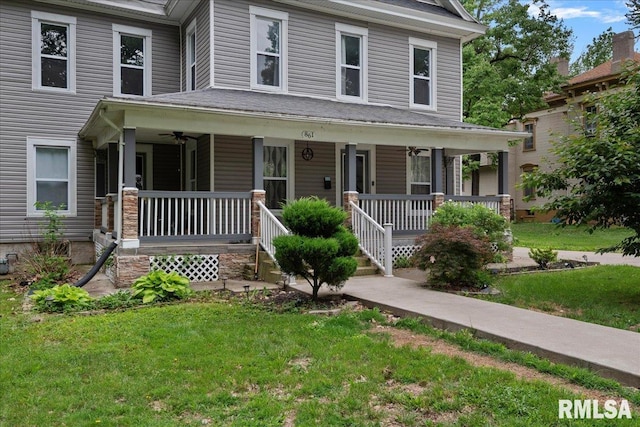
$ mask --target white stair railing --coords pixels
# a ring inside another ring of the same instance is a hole
[[[290,232],[261,201],[257,201],[260,211],[260,234],[259,241],[261,246],[274,262],[276,261],[275,256],[275,248],[273,245],[273,239],[279,236],[290,234]]]
[[[354,203],[350,201],[352,216],[352,228],[354,233],[358,239],[361,251],[383,272],[386,277],[392,277],[392,224],[385,222],[384,227],[379,225],[376,221]]]

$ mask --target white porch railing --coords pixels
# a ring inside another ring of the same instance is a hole
[[[392,277],[392,224],[386,222],[382,228],[376,221],[353,202],[350,201],[352,216],[352,230],[358,239],[360,248],[363,253],[370,258],[373,263],[388,277]]]
[[[422,232],[427,230],[429,221],[433,212],[433,201],[434,197],[431,195],[408,195],[384,194],[380,195],[366,194],[359,194],[359,207],[370,216],[373,220],[379,224],[392,223],[396,232]]]
[[[275,263],[275,248],[273,245],[273,239],[281,235],[286,235],[291,233],[269,210],[261,201],[257,202],[260,210],[260,245]]]
[[[447,195],[445,198],[445,202],[451,201],[459,204],[466,205],[473,205],[477,204],[482,205],[494,211],[496,214],[501,215],[501,198],[493,196],[460,196]]]
[[[251,193],[187,192],[139,191],[139,235],[141,239],[176,238],[212,238],[217,236],[232,239],[249,239],[251,235]]]

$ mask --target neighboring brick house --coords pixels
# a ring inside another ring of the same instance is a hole
[[[461,44],[482,35],[485,29],[464,10],[458,0],[370,0],[348,1],[316,0],[122,0],[3,0],[0,4],[0,258],[24,248],[37,235],[42,213],[34,203],[48,200],[61,208],[73,260],[93,263],[97,250],[117,241],[113,277],[119,286],[158,264],[158,255],[200,255],[207,280],[239,275],[242,263],[251,262],[256,242],[269,251],[271,236],[284,232],[276,217],[281,202],[303,196],[319,196],[359,216],[361,207],[378,223],[394,222],[394,232],[418,232],[425,229],[430,212],[446,197],[456,197],[460,184],[459,155],[479,151],[500,151],[500,196],[485,201],[499,211],[508,206],[507,183],[508,141],[523,135],[461,122]],[[383,249],[364,251],[377,260]]]
[[[570,122],[577,121],[582,123],[584,132],[589,132],[594,123],[586,119],[585,111],[595,113],[595,107],[585,96],[604,94],[618,86],[621,72],[626,61],[630,59],[640,63],[640,53],[634,51],[634,35],[632,30],[613,35],[613,59],[583,73],[570,78],[560,94],[550,94],[545,98],[548,108],[527,113],[521,122],[515,124],[516,128],[533,134],[520,144],[510,149],[510,191],[515,207],[516,220],[535,221],[550,221],[553,217],[553,211],[548,213],[532,211],[533,207],[542,205],[546,200],[536,197],[527,203],[523,199],[526,194],[532,194],[532,189],[520,188],[521,176],[537,167],[544,168],[550,167],[547,161],[555,159],[550,151],[552,141],[557,141],[561,135],[568,135],[575,132],[575,127]],[[566,60],[558,62],[558,68],[561,73],[568,74],[568,64]]]

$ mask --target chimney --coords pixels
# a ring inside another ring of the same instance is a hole
[[[550,59],[550,63],[553,64],[555,63],[557,66],[557,70],[560,75],[564,76],[568,76],[569,74],[569,60],[565,58],[559,57],[554,57]]]
[[[613,74],[620,72],[625,61],[625,60],[634,58],[634,34],[631,30],[619,33],[613,35],[612,42],[613,47],[612,68],[611,70]]]

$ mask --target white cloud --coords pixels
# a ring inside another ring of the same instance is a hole
[[[561,19],[583,18],[587,17],[596,18],[600,18],[602,14],[597,11],[591,11],[584,7],[575,8],[569,7],[559,7],[551,9],[551,13]]]

